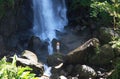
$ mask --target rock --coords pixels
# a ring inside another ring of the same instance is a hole
[[[34,73],[36,73],[38,75],[42,75],[44,70],[43,65],[40,61],[39,63],[37,57],[33,52],[26,50],[22,53],[24,54],[20,57],[16,57],[17,63],[17,65],[28,66],[32,68]]]
[[[97,75],[94,69],[89,66],[85,65],[79,65],[79,64],[74,67],[74,72],[77,74],[79,74],[79,78],[85,79],[89,79],[91,77],[93,79],[97,76]]]
[[[120,56],[120,48],[114,48],[115,56],[117,56],[115,57]]]
[[[33,35],[29,41],[28,46],[28,50],[29,50],[35,53],[38,57],[38,59],[45,63],[46,63],[46,61],[48,54],[48,43],[44,42],[41,41],[39,37],[34,36]]]
[[[25,57],[30,60],[36,63],[38,62],[38,58],[37,57],[33,52],[26,50],[25,49],[22,53],[22,57]]]
[[[16,12],[15,16],[16,18],[15,19],[17,26],[17,32],[27,31],[31,29],[32,29],[33,25],[33,9],[31,5],[32,5],[32,0],[15,0],[15,8]]]
[[[119,35],[111,28],[101,27],[99,31],[100,35],[99,33],[99,39],[104,43],[110,43],[108,42],[112,41],[113,35],[115,37],[119,37]]]
[[[90,64],[99,66],[108,65],[112,62],[111,61],[114,57],[115,56],[112,48],[109,44],[104,44],[106,45],[101,46],[99,50],[99,53],[98,53],[91,58],[90,60]]]
[[[38,78],[39,79],[50,79],[50,77],[44,76],[44,75]]]
[[[57,66],[62,63],[64,62],[64,55],[61,53],[55,53],[52,55],[48,56],[47,61],[48,65],[51,66]]]
[[[1,56],[5,55],[5,47],[3,38],[0,34],[0,56],[3,57]]]
[[[93,54],[94,54],[94,48],[99,45],[99,40],[97,38],[93,38],[89,40],[82,45],[77,48],[74,50],[68,53],[65,57],[65,63],[68,64],[83,64],[88,63],[88,57]]]
[[[70,65],[66,66],[65,70],[67,73],[68,74],[72,74],[72,73],[74,70],[74,66],[73,65]]]
[[[62,75],[57,79],[66,79],[68,78]]]

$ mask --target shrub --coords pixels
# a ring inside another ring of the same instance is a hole
[[[120,20],[120,0],[113,0],[109,1],[103,0],[105,1],[101,2],[97,0],[92,0],[93,2],[91,5],[92,10],[93,9],[91,13],[91,14],[93,17],[97,17],[98,14],[102,12],[106,12],[107,13],[111,16],[113,17],[113,25],[115,30],[118,26],[119,28]]]
[[[6,57],[3,58],[0,62],[0,79],[38,79],[34,76],[36,75],[30,72],[32,69],[31,68],[26,66],[27,67],[23,67],[19,66],[17,68],[16,63],[16,56],[14,56],[13,59],[12,63],[6,62]]]

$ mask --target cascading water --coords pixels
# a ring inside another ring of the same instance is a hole
[[[53,52],[53,50],[51,42],[54,38],[58,38],[56,36],[56,30],[61,31],[63,31],[65,25],[67,24],[66,11],[65,1],[63,0],[33,0],[33,4],[34,18],[34,23],[33,32],[34,32],[36,36],[40,37],[43,41],[47,41],[49,43],[48,50],[49,54],[52,54]]]

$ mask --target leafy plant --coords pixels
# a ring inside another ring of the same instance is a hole
[[[105,1],[101,2],[97,0],[92,0],[93,4],[92,2],[91,7],[93,9],[91,13],[91,14],[93,17],[97,17],[98,14],[102,12],[106,12],[111,16],[113,17],[113,24],[115,30],[118,26],[119,28],[120,18],[120,0],[114,0],[108,1],[110,2],[103,0]]]
[[[110,42],[111,45],[112,43],[112,48],[116,48],[120,49],[120,38],[116,37],[113,37],[113,41]]]
[[[32,69],[31,68],[26,66],[27,67],[23,67],[19,66],[17,68],[16,63],[16,56],[14,56],[13,59],[12,63],[6,62],[6,57],[3,58],[0,62],[0,79],[39,79],[34,76],[36,75],[30,72]]]

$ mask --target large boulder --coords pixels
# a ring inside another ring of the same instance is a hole
[[[94,55],[94,48],[99,45],[99,40],[97,38],[93,38],[89,40],[82,45],[77,48],[74,50],[68,53],[65,57],[65,63],[68,64],[84,64],[88,63],[89,59],[89,58],[93,53]]]
[[[93,57],[90,58],[90,64],[94,65],[101,66],[109,65],[110,64],[112,59],[113,59],[115,55],[113,50],[111,46],[108,44],[106,44],[102,46],[99,48],[98,54],[97,52]]]
[[[77,74],[79,74],[79,78],[85,79],[89,79],[90,78],[95,79],[95,78],[97,75],[95,71],[92,67],[85,65],[79,65],[79,64],[74,67],[74,72]]]
[[[21,57],[16,57],[17,63],[17,65],[28,66],[29,66],[34,70],[32,71],[38,75],[42,75],[44,70],[43,65],[44,64],[39,61],[38,60],[38,59],[35,53],[31,52],[32,51],[25,50],[24,52],[23,50]]]
[[[101,27],[99,31],[100,35],[99,33],[99,38],[102,43],[108,43],[113,40],[111,39],[114,37],[119,37],[119,35],[111,28]]]

